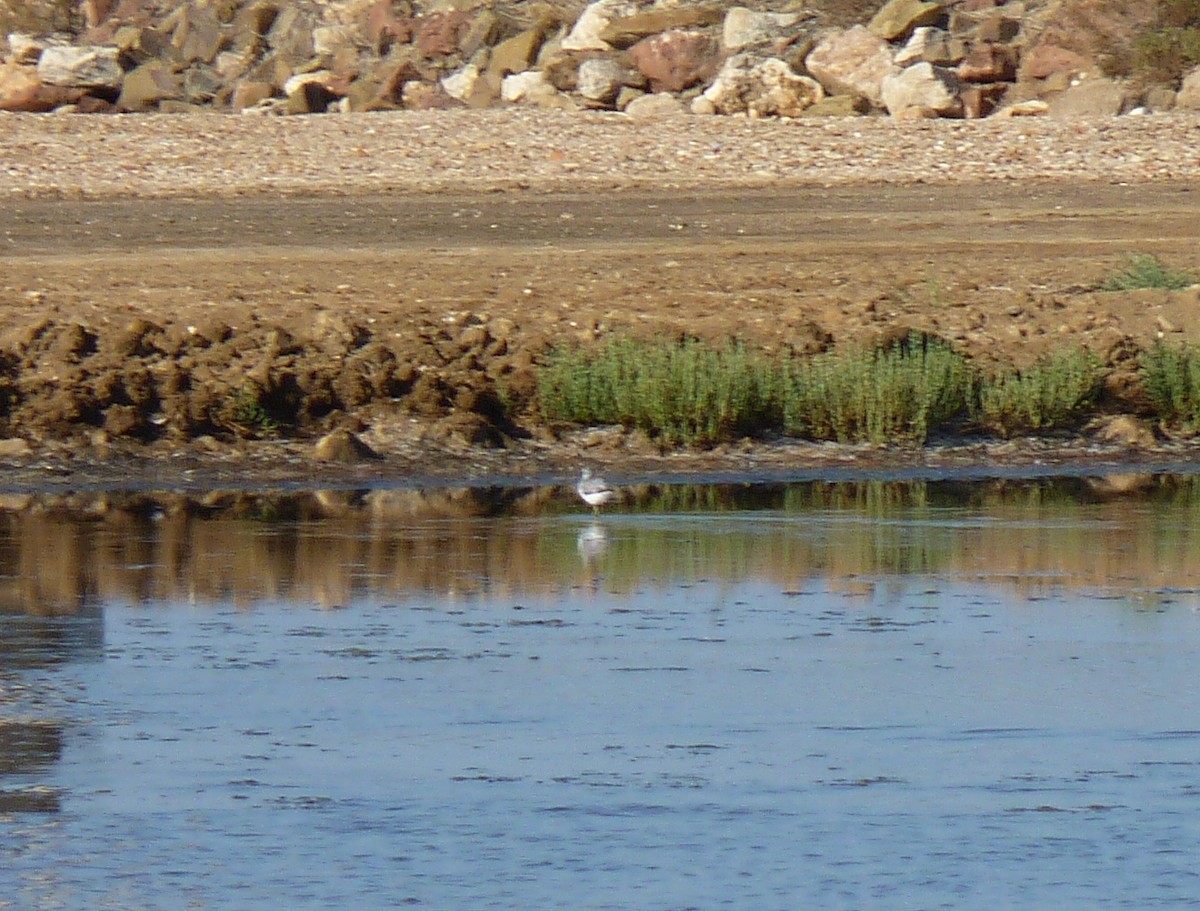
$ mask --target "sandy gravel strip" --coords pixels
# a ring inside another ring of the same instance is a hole
[[[147,197],[208,195],[415,192],[455,189],[468,192],[517,188],[579,191],[631,186],[666,188],[863,183],[940,183],[1068,178],[1126,183],[1200,179],[1200,114],[1168,114],[1087,121],[1020,118],[973,121],[895,121],[884,118],[777,120],[691,116],[649,123],[613,113],[571,113],[512,108],[486,111],[377,113],[284,118],[220,114],[103,116],[0,114],[0,196]]]

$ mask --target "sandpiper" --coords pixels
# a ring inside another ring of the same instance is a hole
[[[584,467],[576,487],[577,493],[585,503],[592,507],[594,513],[598,514],[601,506],[617,497],[617,491],[602,478],[593,475],[590,469]]]

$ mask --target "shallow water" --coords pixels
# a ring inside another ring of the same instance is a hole
[[[1200,495],[1191,479],[1150,478],[1133,483],[1066,481],[990,485],[854,484],[633,490],[622,508],[595,520],[559,491],[393,492],[255,500],[182,511],[127,502],[81,513],[48,506],[8,515],[1,531],[0,630],[0,908],[804,908],[1174,908],[1200,904],[1193,854],[1200,835]]]

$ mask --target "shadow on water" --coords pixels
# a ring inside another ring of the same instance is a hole
[[[252,605],[281,599],[337,608],[358,597],[403,600],[430,595],[453,601],[537,597],[590,588],[612,592],[691,581],[734,582],[757,580],[797,588],[816,576],[856,587],[893,574],[944,574],[1001,584],[1025,596],[1059,585],[1128,591],[1189,593],[1200,589],[1200,477],[1172,475],[1135,475],[1095,478],[977,482],[931,481],[869,481],[789,484],[647,485],[625,488],[622,502],[594,518],[566,487],[179,494],[162,493],[23,496],[0,514],[0,613],[43,619],[40,623],[9,624],[0,651],[7,665],[94,650],[102,637],[98,602]]]

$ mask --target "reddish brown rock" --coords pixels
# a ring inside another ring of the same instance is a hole
[[[411,18],[399,16],[393,9],[390,0],[379,0],[367,10],[365,33],[370,43],[377,53],[386,53],[393,44],[406,44],[412,40],[413,27]]]
[[[424,82],[411,81],[404,84],[401,91],[401,101],[403,108],[411,110],[445,110],[465,107],[464,103],[450,96],[438,85]]]
[[[79,90],[43,84],[37,75],[35,67],[10,64],[0,65],[0,111],[35,113],[48,111],[60,106],[76,102],[82,94]]]
[[[83,16],[86,27],[90,29],[95,28],[108,17],[114,4],[114,0],[84,0],[80,5],[80,11]]]
[[[250,81],[241,81],[235,85],[230,97],[230,108],[235,111],[240,111],[252,107],[273,96],[274,88],[270,83]]]
[[[704,33],[693,31],[672,30],[643,39],[628,51],[630,61],[648,81],[652,92],[680,92],[713,76],[720,65],[720,49],[715,39]]]
[[[977,84],[971,84],[963,88],[960,94],[962,106],[962,116],[967,119],[979,119],[989,116],[998,108],[1009,86],[1002,84],[981,85]]]
[[[439,13],[417,19],[414,24],[414,43],[423,57],[430,58],[453,55],[459,51],[463,38],[470,27],[472,18],[469,14],[456,10]]]
[[[1009,82],[1015,80],[1017,69],[1016,53],[1011,46],[982,42],[971,46],[965,58],[958,64],[957,74],[960,79],[967,82],[980,83]]]
[[[1034,44],[1022,62],[1021,78],[1046,79],[1063,72],[1096,74],[1105,70],[1106,64],[1131,53],[1138,36],[1157,23],[1162,5],[1158,0],[1127,0],[1121,3],[1102,3],[1097,0],[1064,0],[1051,8]]]
[[[1094,61],[1074,51],[1052,44],[1039,44],[1024,55],[1019,72],[1020,80],[1044,80],[1055,76],[1072,75],[1088,71],[1095,66]]]

